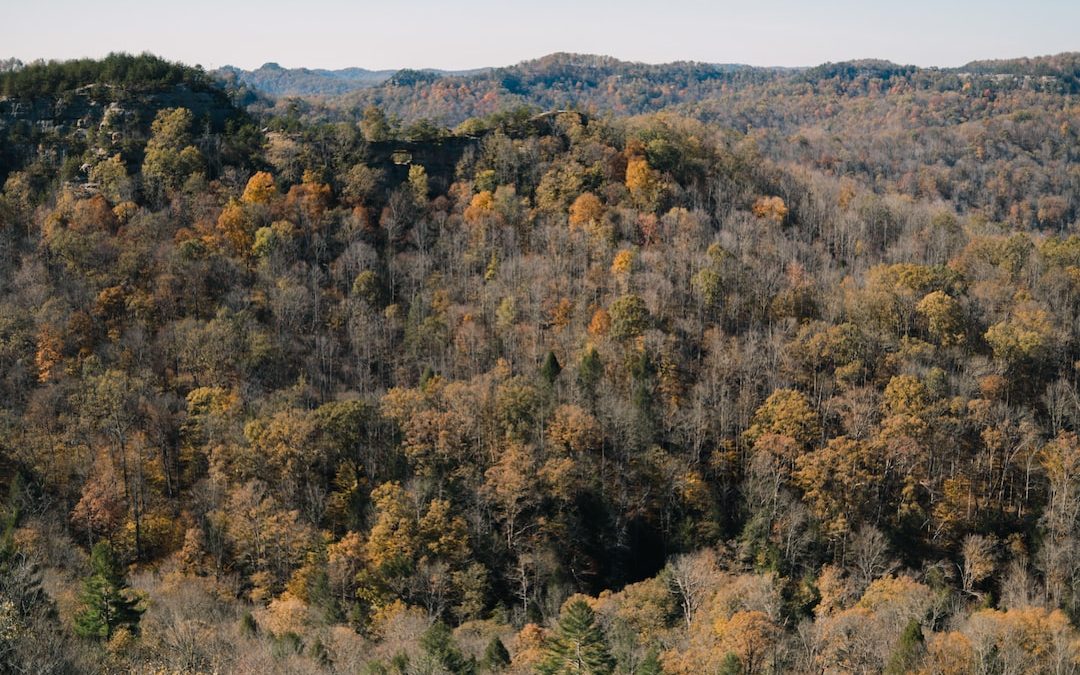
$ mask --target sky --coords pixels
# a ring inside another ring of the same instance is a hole
[[[352,0],[261,1],[207,0],[0,0],[0,57],[61,59],[103,56],[111,51],[150,52],[192,65],[255,67],[270,61],[286,67],[395,69],[404,67],[458,69],[508,65],[560,51],[611,55],[620,59],[658,63],[681,60],[773,66],[803,66],[859,58],[878,58],[923,66],[956,66],[977,59],[1044,55],[1080,49],[1080,0],[893,0],[887,3],[870,0],[620,0],[551,0],[525,3],[512,0],[411,0],[407,2]]]

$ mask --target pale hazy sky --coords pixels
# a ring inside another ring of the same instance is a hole
[[[171,59],[212,68],[228,64],[251,68],[273,60],[287,67],[337,68],[355,66],[377,69],[408,67],[466,68],[505,65],[559,51],[608,54],[622,59],[652,62],[684,60],[761,65],[816,65],[822,62],[871,57],[921,65],[955,66],[976,59],[1039,55],[1080,50],[1080,0],[861,0],[680,0],[601,2],[593,0],[549,0],[542,2],[479,0],[402,2],[355,0],[259,1],[197,0],[0,0],[0,58],[14,56],[23,59],[101,56],[111,51],[152,52]]]

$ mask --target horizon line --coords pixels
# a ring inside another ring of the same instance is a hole
[[[96,56],[87,55],[67,58],[42,57],[26,59],[16,55],[7,56],[0,60],[13,59],[26,66],[42,63],[61,63],[84,59],[100,60],[111,54],[150,55],[189,67],[202,68],[208,72],[230,68],[246,71],[255,71],[270,65],[275,65],[284,70],[300,70],[333,72],[354,69],[370,72],[399,72],[403,70],[436,71],[452,75],[513,67],[559,55],[610,58],[622,63],[651,66],[661,66],[679,64],[694,64],[765,69],[809,69],[824,65],[865,61],[880,61],[899,66],[927,69],[957,69],[973,63],[991,61],[1012,61],[1044,59],[1080,53],[1079,49],[1036,55],[1002,56],[973,58],[956,65],[906,63],[888,58],[873,56],[853,57],[810,64],[789,65],[781,64],[763,64],[735,61],[714,61],[691,59],[681,59],[658,61],[632,59],[596,52],[555,51],[505,64],[468,67],[442,66],[417,66],[405,65],[387,68],[352,65],[333,67],[310,65],[283,65],[277,60],[264,61],[258,65],[247,67],[233,63],[203,65],[199,63],[190,63],[183,59],[177,59],[149,50],[139,51],[111,50]]]

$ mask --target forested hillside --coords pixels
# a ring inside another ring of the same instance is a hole
[[[686,84],[689,80],[714,78],[720,73],[739,70],[760,71],[759,80],[775,69],[756,69],[745,66],[680,63],[656,65],[627,62],[604,56],[559,53],[503,68],[484,68],[468,71],[417,70],[413,69],[372,71],[360,68],[328,70],[283,67],[273,62],[252,70],[245,70],[230,66],[219,69],[213,74],[229,82],[236,82],[269,96],[314,96],[332,98],[361,89],[386,87],[374,96],[385,95],[385,89],[403,86],[410,90],[397,92],[393,95],[402,99],[410,96],[427,97],[423,90],[411,91],[418,75],[425,82],[442,80],[444,89],[460,89],[459,96],[467,97],[475,94],[479,98],[492,93],[516,94],[520,96],[543,95],[546,90],[557,88],[585,90],[616,79],[645,80],[665,85]],[[459,113],[448,107],[439,113],[453,115]]]
[[[1080,55],[1074,52],[1039,58],[973,62],[957,68],[922,68],[877,60],[830,63],[811,68],[767,68],[742,65],[687,62],[644,64],[595,55],[558,53],[511,66],[456,73],[425,70],[381,71],[377,73],[355,69],[316,71],[281,68],[272,63],[250,72],[227,68],[214,72],[229,82],[271,96],[314,95],[327,114],[353,114],[367,105],[376,104],[389,115],[411,122],[424,116],[439,124],[454,126],[463,120],[524,105],[546,109],[575,107],[603,114],[644,114],[675,106],[708,102],[718,108],[753,100],[759,108],[742,111],[760,116],[741,121],[764,127],[776,122],[778,117],[791,112],[775,102],[811,91],[815,93],[844,94],[844,99],[905,93],[910,96],[925,92],[939,94],[955,91],[1008,91],[1022,89],[1068,94],[1080,93]]]
[[[344,94],[361,88],[377,86],[391,79],[398,70],[370,70],[362,68],[348,68],[336,70],[297,68],[284,68],[276,63],[267,63],[254,70],[243,70],[229,65],[212,73],[231,84],[250,87],[263,94],[273,96],[332,96]],[[472,71],[449,72],[428,69],[424,71],[433,77],[471,74]]]
[[[0,204],[0,672],[27,673],[673,673],[1072,673],[1080,669],[1080,252],[1075,57],[976,65],[952,73],[863,61],[786,73],[683,65],[684,78],[650,65],[612,84],[608,61],[553,58],[471,79],[530,94],[506,106],[472,107],[478,89],[441,89],[451,79],[402,72],[344,105],[294,100],[237,109],[246,93],[220,89],[201,72],[147,56],[29,66],[0,73],[0,148],[5,176]]]

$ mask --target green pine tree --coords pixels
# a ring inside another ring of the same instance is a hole
[[[494,636],[490,641],[485,650],[483,658],[483,664],[489,671],[498,672],[507,668],[511,663],[510,655],[504,644],[498,636]]]
[[[592,609],[584,599],[579,598],[564,606],[554,634],[547,642],[545,654],[538,667],[538,672],[542,675],[568,675],[572,674],[607,675],[613,672],[615,663]]]
[[[552,385],[561,372],[562,367],[553,351],[549,351],[542,365],[540,372],[544,380]]]
[[[590,399],[594,398],[597,385],[603,374],[603,366],[598,352],[595,347],[589,347],[588,351],[583,355],[579,363],[578,370],[578,384],[583,393]]]
[[[890,657],[885,670],[886,675],[898,675],[905,673],[912,672],[917,664],[924,641],[921,625],[917,619],[912,619],[907,625],[901,635],[896,648]]]
[[[461,652],[454,640],[450,629],[443,621],[438,621],[429,628],[420,639],[421,646],[432,661],[454,675],[473,675],[475,671],[475,658],[466,658]]]
[[[80,599],[83,608],[75,617],[75,630],[80,636],[109,640],[118,628],[125,627],[135,633],[143,610],[138,607],[139,599],[130,592],[121,566],[117,560],[110,545],[104,540],[93,546],[90,560],[92,572],[84,582]]]

